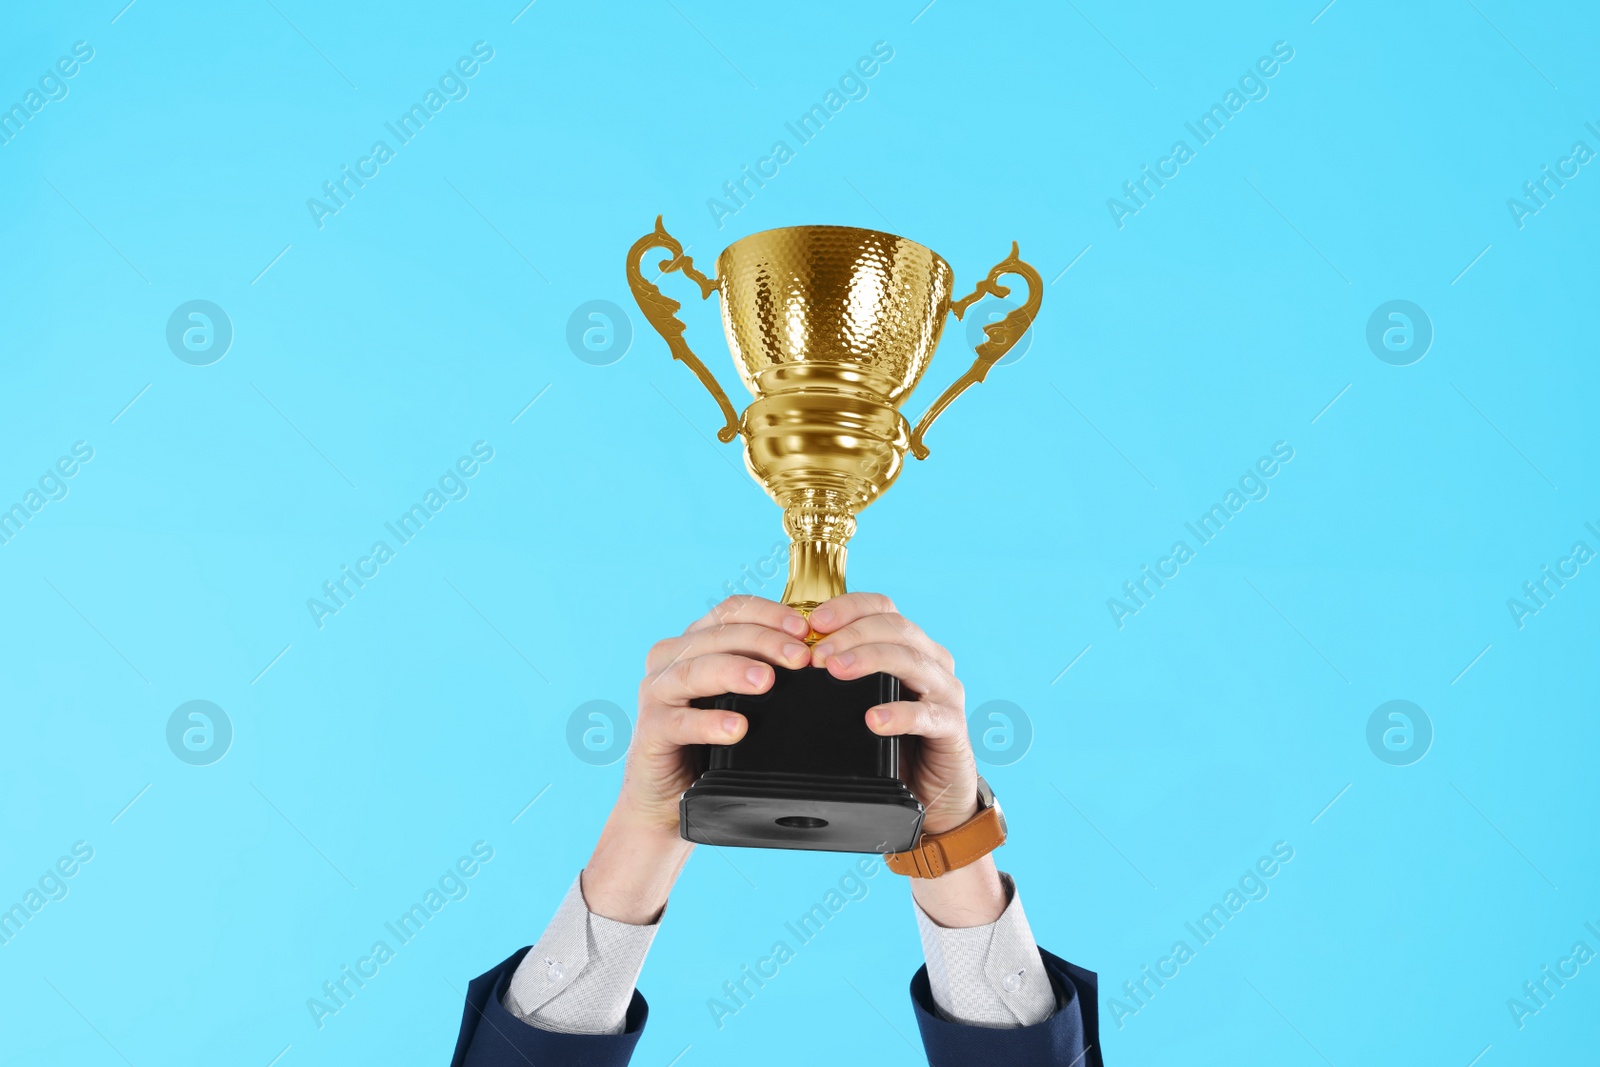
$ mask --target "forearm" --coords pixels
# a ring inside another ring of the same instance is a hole
[[[666,833],[658,826],[644,825],[621,805],[613,809],[581,878],[586,905],[593,914],[632,925],[651,925],[657,922],[666,904],[672,888],[694,846],[674,833]]]

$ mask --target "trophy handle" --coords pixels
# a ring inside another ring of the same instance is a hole
[[[1020,259],[1018,244],[1014,241],[1010,255],[995,266],[967,297],[953,303],[950,309],[959,321],[970,306],[986,295],[1003,298],[1009,295],[1011,288],[998,284],[999,277],[1009,274],[1024,278],[1028,284],[1028,297],[1023,306],[1012,311],[1003,319],[984,328],[988,339],[977,346],[975,361],[965,373],[948,387],[920,419],[910,436],[910,450],[920,460],[928,457],[929,451],[923,441],[924,434],[948,405],[970,386],[984,381],[988,372],[1022,337],[1030,327],[1042,303],[1042,278],[1032,266]]]
[[[630,288],[643,315],[667,343],[673,358],[686,363],[718,403],[725,417],[725,425],[717,431],[717,438],[725,444],[738,435],[740,418],[719,383],[684,341],[685,324],[674,314],[682,305],[664,294],[642,276],[639,265],[645,253],[654,246],[672,252],[672,257],[657,264],[664,274],[679,270],[698,285],[703,300],[717,290],[717,283],[694,267],[692,258],[684,255],[681,243],[664,229],[662,217],[658,215],[655,230],[636,241],[627,255],[627,274]]]

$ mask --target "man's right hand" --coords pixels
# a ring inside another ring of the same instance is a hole
[[[811,650],[803,643],[810,626],[796,609],[757,597],[736,596],[724,601],[679,636],[658,642],[647,655],[645,676],[639,691],[637,722],[626,760],[623,786],[581,882],[586,905],[592,913],[635,925],[655,923],[693,846],[679,837],[679,797],[692,783],[696,772],[688,745],[735,743],[744,736],[748,724],[742,714],[691,707],[690,700],[729,693],[758,694],[767,691],[775,679],[773,667],[799,668],[811,665]]]
[[[804,641],[810,626],[797,610],[782,604],[748,595],[728,598],[678,636],[660,641],[649,650],[638,699],[638,717],[618,804],[642,823],[676,835],[679,827],[679,796],[692,784],[695,774],[688,745],[735,743],[743,737],[748,725],[742,714],[691,707],[690,700],[729,693],[756,694],[766,692],[774,682],[773,665],[796,669],[810,665],[810,651]]]

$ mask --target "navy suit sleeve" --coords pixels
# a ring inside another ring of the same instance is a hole
[[[511,978],[529,948],[524,948],[469,984],[460,1034],[451,1067],[528,1067],[529,1063],[545,1067],[626,1067],[649,1015],[646,1001],[636,990],[625,1016],[624,1032],[617,1035],[568,1034],[544,1030],[520,1020],[502,1005]]]
[[[952,1023],[938,1016],[925,966],[912,978],[911,993],[929,1067],[968,1067],[975,1064],[1026,1064],[1032,1067],[1103,1067],[1098,1030],[1097,976],[1040,949],[1042,959],[1057,996],[1057,1009],[1050,1017],[1035,1025],[1016,1028],[989,1028]]]

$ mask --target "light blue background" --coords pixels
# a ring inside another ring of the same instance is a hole
[[[1519,230],[1506,202],[1600,123],[1593,10],[1573,3],[1135,5],[861,4],[783,9],[692,0],[630,4],[313,5],[300,0],[14,7],[0,39],[0,101],[9,106],[80,39],[95,56],[0,152],[4,407],[0,430],[0,505],[9,506],[80,439],[95,456],[0,552],[1,906],[17,900],[80,839],[95,855],[0,953],[6,1061],[87,1064],[445,1063],[468,980],[538,935],[598,833],[621,773],[577,760],[564,741],[570,711],[597,698],[631,709],[646,647],[681,628],[779,537],[778,514],[713,434],[716,408],[635,312],[632,350],[609,367],[579,361],[564,341],[571,310],[593,298],[629,306],[622,258],[659,212],[707,270],[728,242],[763,228],[820,221],[887,229],[929,244],[953,263],[963,292],[1016,240],[1048,284],[1031,351],[955,404],[928,439],[934,453],[864,516],[851,553],[852,586],[885,591],[955,655],[973,707],[1000,698],[1025,708],[1036,737],[1022,760],[990,771],[1014,831],[1003,853],[1040,943],[1101,974],[1106,1056],[1111,1063],[1545,1064],[1591,1057],[1600,1033],[1600,963],[1591,963],[1519,1030],[1506,1003],[1600,924],[1595,646],[1600,575],[1591,564],[1520,630],[1505,603],[1600,524],[1593,380],[1599,174],[1591,163]],[[706,1005],[846,871],[845,855],[700,850],[686,870],[640,983],[653,1009],[637,1064],[920,1063],[906,981],[921,959],[905,885],[882,874],[720,1031]],[[480,439],[495,459],[321,630],[305,604]],[[495,858],[321,1030],[305,1004],[480,839]],[[322,230],[305,205],[480,39],[495,58]],[[1295,458],[1121,630],[1105,603],[1281,440]],[[1110,1001],[1280,840],[1296,850],[1269,888],[1120,1029]],[[879,40],[895,57],[724,229],[705,206]],[[1121,230],[1105,203],[1281,40],[1295,57]],[[236,334],[225,359],[201,368],[175,359],[163,336],[173,308],[195,298],[225,307]],[[193,698],[223,706],[236,735],[220,763],[190,767],[166,747],[168,715]],[[1423,306],[1436,336],[1420,363],[1392,367],[1366,346],[1367,316],[1392,298]],[[1436,734],[1421,762],[1391,767],[1366,746],[1367,717],[1391,698],[1422,706]],[[674,276],[692,342],[734,390],[715,309]],[[911,407],[919,411],[970,358],[956,328]]]

